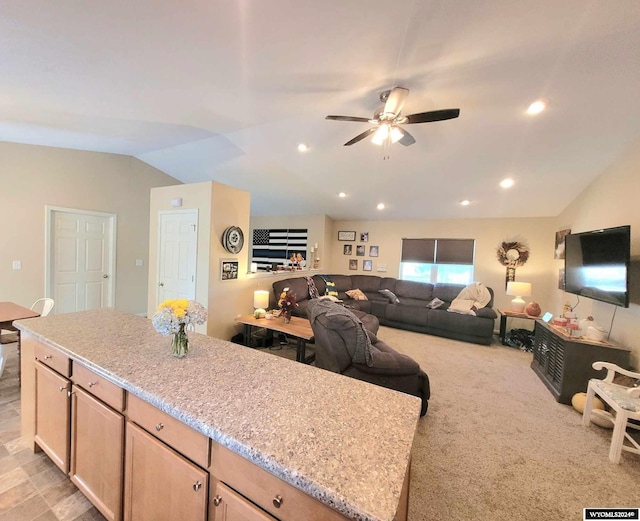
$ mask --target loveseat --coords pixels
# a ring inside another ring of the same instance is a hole
[[[475,343],[489,345],[492,341],[497,314],[492,307],[494,294],[492,288],[486,287],[491,296],[490,302],[484,307],[475,311],[475,315],[451,312],[447,311],[453,301],[465,287],[465,285],[439,283],[433,284],[368,275],[315,275],[311,278],[321,297],[327,293],[325,278],[329,279],[336,285],[330,289],[337,291],[337,297],[347,306],[374,315],[381,325],[420,332]],[[273,282],[274,297],[276,302],[282,290],[288,287],[295,293],[298,305],[293,314],[307,318],[307,306],[310,299],[309,285],[306,277],[300,276]],[[348,296],[347,291],[360,290],[367,300],[356,300]],[[443,303],[435,310],[426,306],[436,298]],[[380,291],[388,290],[386,296]]]

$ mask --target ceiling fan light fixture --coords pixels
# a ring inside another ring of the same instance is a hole
[[[387,138],[389,134],[389,126],[386,124],[381,124],[374,134],[371,141],[377,145],[382,145]]]
[[[393,126],[391,129],[390,134],[392,143],[395,143],[401,139],[404,135],[402,131],[397,127]]]
[[[546,106],[545,102],[541,100],[538,100],[530,104],[527,110],[527,114],[532,115],[536,115],[541,113],[541,112],[545,110]]]

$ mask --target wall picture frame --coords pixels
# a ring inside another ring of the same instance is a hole
[[[369,249],[369,256],[372,257],[378,257],[379,255],[379,247],[377,246],[370,246]]]
[[[571,233],[571,229],[561,230],[556,232],[555,240],[554,259],[565,259],[565,239],[567,235]]]
[[[232,260],[221,260],[221,281],[230,280],[234,280],[238,278],[238,268],[239,262]]]
[[[363,260],[363,271],[372,271],[372,260]]]
[[[357,270],[358,268],[358,260],[356,259],[349,259],[349,270]]]
[[[360,235],[360,241],[363,242],[368,242],[369,238],[369,232],[361,232]]]
[[[365,256],[365,246],[363,245],[357,245],[356,248],[356,255],[359,256]]]
[[[356,239],[356,232],[354,231],[338,231],[338,240],[341,241],[355,241]]]
[[[343,245],[343,255],[352,255],[352,245],[350,244],[345,244],[347,245]]]

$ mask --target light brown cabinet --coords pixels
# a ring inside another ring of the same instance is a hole
[[[210,510],[209,521],[277,521],[276,519],[221,482],[216,480],[212,484],[212,497],[210,501]]]
[[[126,432],[124,521],[206,521],[209,480],[208,473],[192,463],[165,444],[131,422],[127,422]]]
[[[34,440],[37,446],[44,451],[55,464],[65,473],[69,472],[70,401],[68,395],[71,385],[68,379],[59,374],[37,360],[34,364],[35,372],[35,433]]]
[[[124,417],[74,384],[72,391],[71,458],[70,479],[109,521],[120,521],[122,517],[123,453],[124,443]]]

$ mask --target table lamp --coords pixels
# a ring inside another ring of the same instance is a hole
[[[524,312],[525,306],[526,304],[522,297],[531,295],[531,283],[523,282],[517,282],[509,281],[507,284],[506,294],[516,296],[511,302],[511,309],[520,313]]]
[[[265,290],[255,290],[254,293],[253,306],[255,310],[255,314],[258,314],[262,316],[266,315],[266,309],[269,305],[269,292]]]

